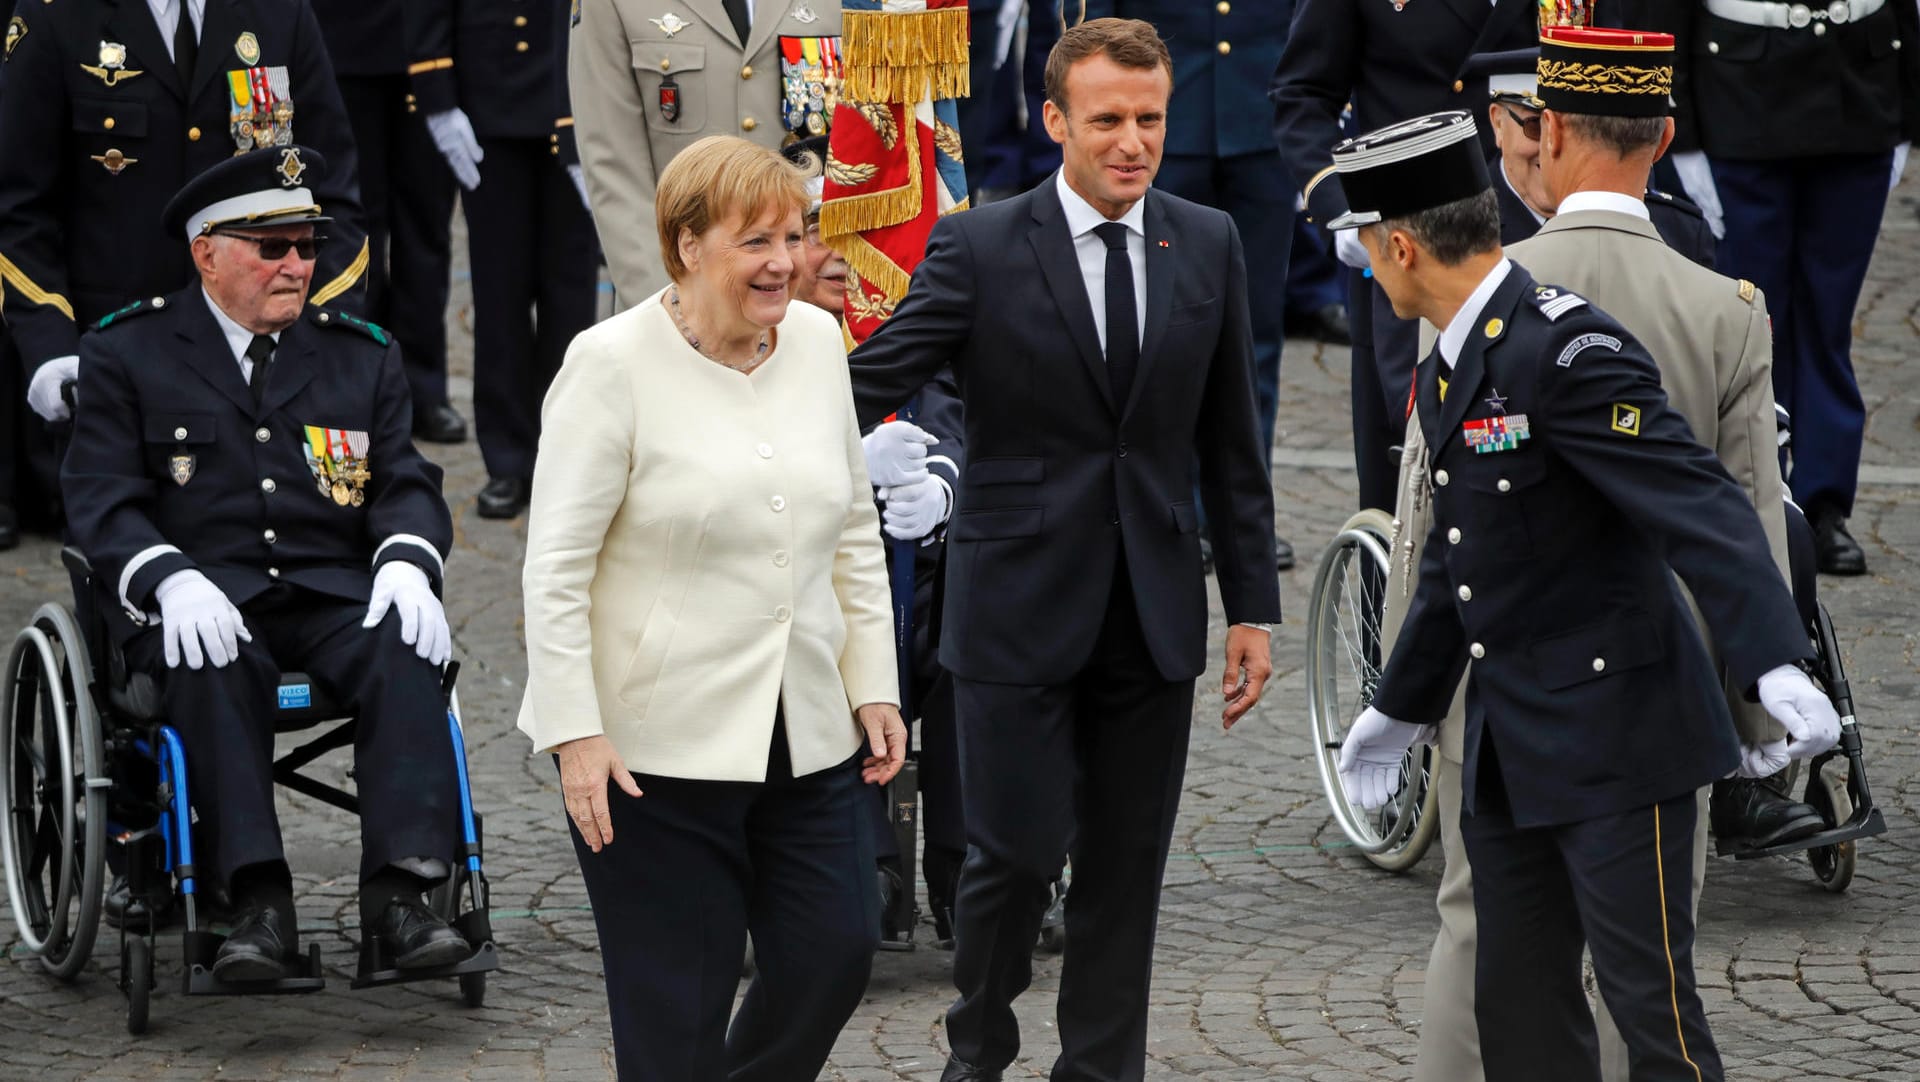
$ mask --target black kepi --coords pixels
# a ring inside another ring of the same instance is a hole
[[[1478,145],[1474,121],[1467,112],[1456,110],[1418,116],[1344,141],[1333,148],[1332,161],[1351,209],[1327,224],[1328,229],[1347,229],[1405,216],[1475,196],[1490,187],[1489,175]]]

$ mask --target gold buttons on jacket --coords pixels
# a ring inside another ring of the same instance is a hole
[[[1464,89],[1464,82],[1460,80],[1456,80],[1453,84],[1452,88],[1454,93],[1461,93]]]
[[[196,142],[200,140],[202,134],[201,129],[196,126],[188,128],[187,137],[190,142]]]
[[[669,58],[663,57],[659,63],[659,67],[662,72],[666,72],[670,70],[671,63]]]
[[[1484,658],[1486,652],[1484,646],[1478,642],[1472,642],[1469,647],[1469,652],[1472,658],[1477,659]]]
[[[515,45],[515,51],[523,53],[529,51],[529,44],[525,41],[518,41]]]
[[[1219,14],[1224,15],[1229,14],[1231,10],[1231,6],[1228,0],[1221,0],[1216,5],[1216,10]]]
[[[1456,527],[1448,529],[1447,539],[1450,544],[1458,544],[1462,536],[1460,529]]]
[[[1218,42],[1216,49],[1220,55],[1228,55],[1231,51],[1231,44],[1225,40]]]
[[[513,18],[513,25],[517,28],[528,26],[528,20],[526,16],[520,15]]]
[[[744,117],[741,122],[741,130],[751,132],[757,127],[757,121],[752,117]]]
[[[115,119],[111,117],[106,117],[103,122],[103,128],[110,131],[114,129],[116,125]]]
[[[742,66],[741,73],[741,77],[744,81],[752,78],[754,72],[751,64]]]

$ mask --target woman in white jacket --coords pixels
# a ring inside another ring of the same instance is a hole
[[[662,172],[655,200],[669,287],[576,338],[544,404],[523,581],[530,676],[518,726],[558,762],[570,826],[599,929],[620,1078],[648,1082],[815,1078],[865,986],[878,923],[872,845],[860,786],[890,781],[904,757],[888,585],[840,332],[830,315],[788,301],[808,197],[801,176],[776,153],[727,135],[692,145]],[[740,957],[751,932],[758,971],[729,1030]]]

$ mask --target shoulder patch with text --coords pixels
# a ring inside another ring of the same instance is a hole
[[[1587,349],[1598,346],[1602,346],[1618,354],[1622,346],[1622,340],[1606,333],[1592,332],[1578,336],[1563,349],[1556,360],[1556,365],[1564,368],[1569,367],[1576,356]]]

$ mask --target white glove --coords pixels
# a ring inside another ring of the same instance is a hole
[[[1741,743],[1741,763],[1736,767],[1735,775],[1742,778],[1757,779],[1770,777],[1787,767],[1791,758],[1786,740],[1778,740],[1755,744]]]
[[[584,208],[591,214],[591,205],[584,176],[584,169],[582,164],[576,163],[566,167],[567,173],[578,193]]]
[[[893,487],[917,484],[929,476],[926,468],[927,448],[939,442],[937,438],[911,422],[895,421],[880,425],[862,438],[870,483],[880,487]]]
[[[1840,721],[1829,698],[1817,688],[1806,674],[1796,666],[1782,665],[1762,675],[1758,682],[1758,695],[1763,708],[1786,728],[1790,739],[1787,751],[1791,758],[1806,759],[1831,749],[1840,737]]]
[[[905,485],[882,488],[880,494],[884,502],[883,531],[896,540],[913,541],[928,537],[949,515],[951,502],[946,483],[939,477],[923,472],[921,480]]]
[[[381,623],[389,608],[396,609],[401,621],[401,635],[403,642],[414,646],[416,655],[438,667],[447,661],[451,654],[450,632],[441,601],[433,594],[426,572],[405,560],[394,560],[383,565],[375,577],[367,615],[362,628],[374,628]]]
[[[1334,232],[1335,253],[1340,262],[1353,269],[1364,270],[1370,266],[1370,260],[1366,250],[1359,238],[1357,229],[1342,229]]]
[[[1902,142],[1894,148],[1890,182],[1890,191],[1897,186],[1902,178],[1907,160],[1910,147],[1910,143]]]
[[[50,424],[66,420],[71,414],[60,392],[64,383],[77,381],[79,358],[73,354],[49,359],[39,365],[32,376],[27,393],[28,402],[33,411]]]
[[[1716,239],[1724,239],[1725,231],[1722,207],[1706,155],[1701,150],[1673,154],[1673,162],[1686,194],[1700,209]]]
[[[155,589],[155,597],[161,609],[165,661],[169,668],[178,668],[183,658],[190,669],[199,670],[208,659],[215,668],[222,668],[238,658],[237,640],[253,641],[241,614],[224,593],[198,570],[186,569],[169,574]]]
[[[1395,720],[1368,706],[1348,731],[1341,747],[1338,770],[1343,790],[1362,807],[1372,809],[1386,805],[1399,787],[1401,766],[1406,753],[1414,744],[1431,742],[1435,737],[1437,727]]]
[[[476,188],[480,182],[478,165],[484,156],[468,117],[462,109],[456,107],[426,116],[426,123],[436,147],[448,163],[461,186],[468,191]]]

